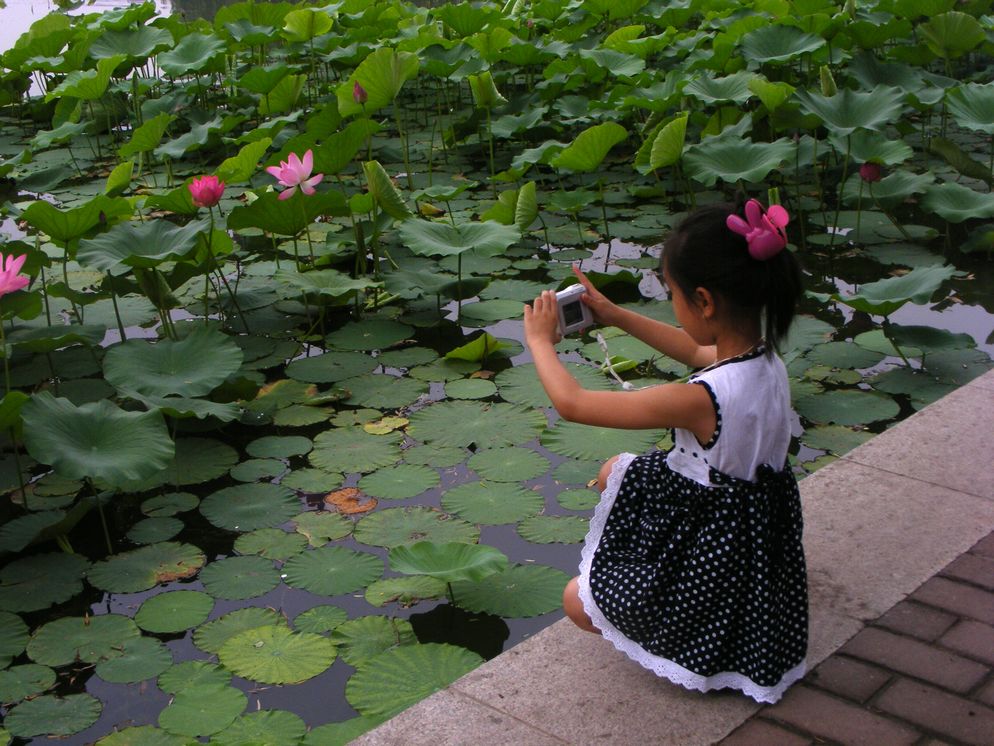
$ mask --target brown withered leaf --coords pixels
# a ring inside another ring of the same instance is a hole
[[[495,372],[487,370],[479,370],[472,373],[469,377],[474,378],[486,380],[490,380],[495,376]]]
[[[327,494],[324,498],[325,505],[345,515],[351,515],[369,512],[375,508],[378,501],[374,498],[363,493],[355,487],[348,487]]]

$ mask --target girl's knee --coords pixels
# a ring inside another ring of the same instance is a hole
[[[618,460],[620,456],[614,456],[603,464],[598,474],[597,483],[599,491],[603,492],[606,488],[608,479],[610,475],[614,465]]]
[[[563,593],[563,607],[566,614],[576,626],[586,631],[599,634],[600,632],[593,624],[591,619],[587,614],[579,597],[578,592],[578,578],[575,577],[567,583]]]

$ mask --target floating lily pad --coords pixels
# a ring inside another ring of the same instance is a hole
[[[857,345],[884,355],[893,356],[898,354],[892,341],[887,337],[882,329],[874,329],[869,331],[858,334],[853,340]],[[921,349],[907,345],[903,345],[900,350],[907,357],[920,357],[922,353]],[[892,330],[895,325],[891,325]]]
[[[110,734],[98,740],[95,746],[187,746],[189,740],[184,737],[169,733],[152,725],[128,727]]]
[[[641,453],[649,450],[664,437],[665,433],[658,431],[636,430],[623,430],[590,426],[577,423],[558,421],[556,425],[542,433],[541,444],[554,453],[579,459],[604,461],[621,452]]]
[[[367,473],[381,467],[388,466],[400,460],[401,452],[399,447],[401,436],[395,432],[385,435],[372,435],[361,430],[336,428],[320,433],[314,440],[314,448],[308,456],[310,463],[316,468],[330,472],[354,472]]]
[[[244,555],[257,554],[266,559],[271,560],[283,561],[304,551],[308,543],[306,537],[298,533],[290,533],[279,528],[263,528],[240,536],[235,542],[234,547],[235,551]]]
[[[823,425],[806,429],[802,436],[802,442],[810,448],[827,451],[836,455],[842,455],[871,438],[872,434],[865,431],[859,431],[839,425]]]
[[[29,556],[13,561],[0,570],[0,609],[13,612],[27,612],[40,610],[57,603],[66,601],[83,590],[83,577],[90,563],[80,555],[61,553],[50,553]]]
[[[549,461],[534,450],[519,447],[487,449],[478,452],[468,460],[467,464],[485,480],[505,482],[520,482],[530,480],[542,475],[548,470]]]
[[[354,534],[357,541],[374,546],[394,547],[423,540],[427,540],[442,543],[452,541],[470,543],[475,543],[479,537],[478,529],[468,522],[425,507],[404,507],[377,511],[361,519],[356,525]]]
[[[268,592],[279,584],[280,577],[271,560],[254,556],[237,556],[214,561],[205,567],[200,577],[206,591],[216,599],[240,600],[258,597]]]
[[[991,358],[983,351],[978,349],[970,350],[949,350],[941,353],[928,355],[923,361],[923,368],[929,373],[935,376],[942,382],[962,385],[990,370],[992,366]]]
[[[501,403],[491,404],[463,401],[437,403],[412,414],[408,434],[413,438],[438,445],[461,446],[476,444],[482,447],[495,448],[507,445],[519,445],[537,436],[546,423],[545,417],[542,413],[521,406]]]
[[[552,478],[557,482],[563,484],[586,484],[597,477],[602,461],[577,460],[570,459],[563,462],[553,469]]]
[[[318,469],[305,468],[303,469],[295,469],[281,479],[280,484],[291,489],[307,493],[325,493],[340,487],[343,481],[342,474],[333,473]]]
[[[850,342],[830,342],[816,346],[807,353],[808,358],[818,363],[838,368],[850,368],[859,369],[872,367],[883,360],[883,355]]]
[[[515,523],[542,510],[544,503],[544,497],[540,492],[522,487],[516,483],[479,481],[461,484],[445,492],[441,503],[444,510],[454,513],[470,522],[488,525],[497,525],[507,523]]]
[[[312,441],[308,438],[300,436],[264,436],[249,443],[246,447],[246,451],[249,455],[259,459],[275,459],[288,458],[308,453],[313,447]]]
[[[393,499],[404,499],[413,497],[438,485],[440,481],[439,473],[430,467],[404,464],[383,468],[365,476],[359,481],[358,486],[364,493],[378,498]]]
[[[161,674],[156,681],[162,691],[174,694],[183,689],[198,686],[208,685],[225,686],[230,684],[232,676],[231,672],[212,662],[201,660],[190,660],[175,664]]]
[[[232,467],[229,473],[232,478],[242,482],[252,482],[279,477],[288,470],[284,461],[272,458],[257,458],[244,461]]]
[[[343,660],[350,665],[360,667],[370,659],[383,652],[401,646],[416,644],[417,640],[410,624],[407,620],[381,616],[364,616],[346,622],[336,628],[332,633],[331,642],[338,646]]]
[[[131,543],[146,545],[169,540],[182,531],[184,524],[178,519],[171,517],[150,517],[135,523],[126,535]]]
[[[167,517],[195,509],[199,504],[199,498],[191,493],[183,492],[174,492],[152,497],[142,502],[141,509],[144,514],[150,517]]]
[[[389,557],[391,568],[395,571],[408,574],[425,575],[448,583],[461,580],[476,581],[506,569],[508,561],[506,556],[498,550],[489,546],[456,542],[440,543],[424,541],[408,545],[396,547],[390,550]]]
[[[878,421],[891,419],[897,415],[900,409],[897,403],[889,396],[879,393],[866,391],[837,390],[820,392],[813,394],[795,397],[795,406],[798,412],[810,421],[821,424],[835,423],[841,425],[863,425]]]
[[[164,583],[193,576],[206,563],[205,555],[195,546],[177,542],[162,542],[114,555],[93,565],[87,573],[88,582],[99,588],[114,593],[130,593],[146,590],[160,583]]]
[[[421,445],[406,449],[402,452],[404,462],[413,465],[423,465],[438,468],[445,468],[454,466],[463,462],[466,458],[467,453],[463,448],[455,446]]]
[[[160,641],[150,637],[141,637],[121,643],[113,656],[97,663],[95,671],[98,676],[105,681],[113,683],[135,683],[156,677],[170,667],[173,663],[171,651]]]
[[[407,369],[428,363],[438,358],[438,353],[428,347],[412,346],[382,352],[375,360],[386,367],[401,369]]]
[[[212,737],[211,742],[224,746],[241,746],[245,744],[263,744],[267,746],[296,746],[307,732],[307,726],[301,718],[293,713],[281,710],[262,710],[245,714],[235,719],[232,724]]]
[[[359,552],[336,546],[327,546],[305,552],[288,560],[283,567],[286,583],[292,587],[304,589],[320,595],[331,596],[354,592],[364,587],[381,576],[384,568],[382,560],[376,556],[365,552]]]
[[[337,655],[335,647],[327,638],[317,634],[292,631],[284,625],[273,625],[254,628],[237,634],[225,642],[218,654],[222,664],[237,675],[249,680],[270,684],[286,684],[301,683],[325,671],[332,663]]]
[[[44,532],[62,522],[66,517],[66,512],[59,510],[48,510],[20,516],[0,526],[0,552],[6,553],[19,552],[36,540]]]
[[[313,383],[334,383],[370,373],[374,370],[381,361],[361,352],[334,351],[311,357],[300,358],[287,365],[286,374],[295,380]]]
[[[304,427],[322,422],[328,419],[332,410],[321,407],[294,404],[277,410],[272,415],[273,424],[279,427]]]
[[[330,346],[342,350],[367,351],[387,348],[410,337],[413,332],[412,327],[395,321],[380,319],[366,319],[360,322],[351,322],[346,324],[340,329],[327,335],[326,340]]]
[[[178,633],[197,626],[205,621],[214,607],[214,599],[206,593],[198,591],[179,590],[162,593],[145,600],[135,615],[135,622],[144,630],[154,633]]]
[[[333,540],[345,537],[353,531],[353,524],[350,520],[335,512],[318,511],[302,513],[293,519],[296,531],[306,537],[311,547],[319,547]]]
[[[461,647],[444,644],[431,643],[422,645],[403,646],[386,651],[367,661],[346,683],[346,697],[356,710],[367,716],[389,716],[444,688],[482,663],[482,657]]]
[[[237,451],[229,445],[213,439],[191,437],[177,439],[175,443],[176,455],[166,468],[150,479],[126,485],[128,489],[139,491],[167,484],[182,486],[204,483],[225,475],[238,461]]]
[[[396,602],[406,607],[425,599],[439,598],[445,595],[447,586],[443,581],[423,575],[408,576],[382,579],[369,584],[365,592],[365,599],[371,605],[378,608],[390,602]]]
[[[352,405],[385,409],[396,409],[413,404],[421,396],[428,393],[428,386],[423,382],[406,377],[400,378],[386,374],[380,375],[367,375],[344,380],[339,384],[351,394],[346,402]]]
[[[500,573],[489,576],[478,582],[464,581],[452,584],[452,591],[457,605],[470,611],[489,613],[508,618],[537,616],[561,608],[562,594],[569,577],[562,571],[544,565],[515,565]]]
[[[200,505],[200,512],[216,527],[233,531],[248,532],[259,528],[276,526],[292,518],[300,510],[300,502],[295,493],[283,486],[266,483],[255,483],[223,488],[204,498]]]
[[[19,655],[25,648],[29,635],[28,627],[18,615],[8,612],[0,612],[0,667],[6,667],[13,658]]]
[[[325,604],[313,607],[299,614],[293,621],[293,628],[301,632],[307,632],[315,634],[323,634],[331,631],[349,619],[346,611],[340,607],[330,604]]]
[[[244,693],[232,687],[202,684],[181,689],[176,694],[172,702],[160,712],[158,722],[160,726],[171,733],[190,737],[207,736],[217,733],[228,727],[245,708],[248,700]]]
[[[874,389],[891,394],[908,396],[914,409],[920,409],[954,391],[956,387],[949,383],[942,382],[929,372],[902,367],[885,371],[873,377],[869,382]]]
[[[427,382],[438,381],[445,382],[460,379],[479,370],[481,366],[479,362],[448,358],[441,358],[429,364],[411,368],[408,373],[410,377]]]
[[[216,654],[227,640],[240,632],[262,626],[277,624],[283,618],[274,610],[269,608],[247,607],[230,612],[199,627],[194,631],[193,640],[196,646],[207,653]],[[169,692],[173,689],[164,689]]]
[[[47,666],[31,663],[11,667],[6,670],[0,670],[0,703],[13,703],[41,693],[53,687],[56,681],[56,675],[54,670]]]
[[[63,697],[48,695],[25,701],[8,711],[4,720],[4,727],[14,736],[24,738],[43,735],[56,736],[68,736],[84,730],[97,721],[102,710],[101,702],[88,694],[76,694]]]
[[[371,717],[359,716],[345,721],[330,723],[311,729],[302,741],[302,746],[345,746],[360,736],[384,722],[388,718],[381,716]]]
[[[595,507],[599,501],[600,497],[597,492],[589,489],[583,489],[578,488],[562,490],[557,496],[557,502],[565,509],[581,511],[591,509]]]
[[[588,521],[583,518],[572,516],[555,516],[537,515],[526,518],[519,523],[517,529],[519,534],[527,541],[544,544],[549,543],[557,543],[572,544],[582,542],[588,530]]]
[[[552,404],[544,390],[532,363],[527,363],[509,368],[499,373],[495,379],[501,397],[506,401],[531,407],[550,408]],[[592,390],[608,390],[612,387],[605,375],[593,366],[576,363],[566,363],[567,368],[584,388]]]
[[[448,398],[453,399],[485,399],[497,395],[497,387],[492,381],[481,379],[471,379],[460,379],[448,382],[445,386],[445,393]]]
[[[28,655],[35,663],[55,667],[71,664],[78,660],[89,663],[95,663],[102,659],[113,657],[119,650],[122,644],[139,638],[140,631],[132,619],[115,613],[90,617],[63,617],[47,623],[37,630],[27,646]]]

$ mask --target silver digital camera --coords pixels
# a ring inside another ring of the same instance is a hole
[[[581,296],[586,293],[585,287],[579,284],[574,284],[556,293],[558,312],[559,331],[562,336],[585,329],[593,324],[593,319],[590,310],[581,300]]]

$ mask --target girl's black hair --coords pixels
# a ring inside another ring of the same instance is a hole
[[[760,261],[750,257],[745,238],[726,227],[726,218],[731,214],[744,215],[741,206],[729,204],[716,204],[697,209],[684,219],[666,241],[661,264],[669,277],[691,303],[697,287],[705,288],[716,298],[721,313],[731,319],[762,317],[766,343],[777,351],[794,317],[797,302],[802,293],[802,276],[799,264],[791,251],[784,249],[768,260]]]

